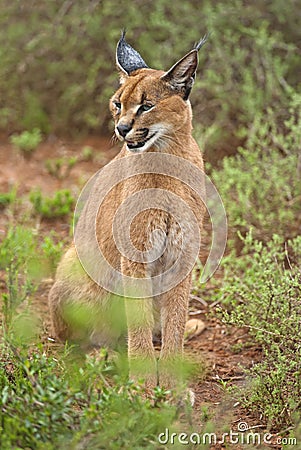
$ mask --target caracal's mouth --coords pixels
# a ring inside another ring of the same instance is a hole
[[[125,140],[127,147],[128,150],[134,152],[142,152],[144,151],[152,145],[155,141],[157,132],[152,133],[147,139],[144,140],[139,142],[126,139]]]

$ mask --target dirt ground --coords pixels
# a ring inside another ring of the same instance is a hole
[[[242,423],[251,432],[266,433],[265,425],[261,420],[242,408],[240,404],[226,392],[228,386],[236,385],[243,386],[246,382],[243,368],[248,368],[261,357],[261,350],[255,345],[250,345],[247,330],[227,327],[213,315],[215,305],[196,296],[191,298],[190,314],[191,318],[200,318],[205,322],[206,328],[200,335],[187,341],[185,345],[186,354],[201,363],[205,368],[195,378],[191,386],[196,395],[192,421],[196,433],[207,416],[216,426],[215,431],[221,435],[226,426],[234,431],[242,431]],[[50,195],[57,189],[69,188],[76,198],[80,190],[93,174],[116,155],[119,150],[119,146],[112,146],[109,138],[90,137],[76,142],[69,142],[52,136],[35,151],[30,158],[26,158],[8,143],[7,137],[0,135],[0,192],[7,192],[14,185],[18,185],[18,196],[24,197],[34,188],[40,188],[44,194]],[[93,150],[94,156],[93,160],[78,162],[72,169],[66,178],[58,179],[48,173],[45,164],[46,159],[67,158],[78,155],[84,146],[90,146]],[[49,343],[50,331],[47,306],[47,295],[53,279],[43,280],[35,296],[34,304],[43,321],[43,333],[42,340]],[[53,230],[66,239],[70,236],[69,224],[63,218],[52,221],[41,221],[37,218],[33,226],[37,227],[42,235]],[[235,449],[266,448],[280,449],[282,445],[276,445],[277,436],[273,436],[268,444],[254,445],[249,446],[245,443],[240,445],[232,443],[211,445],[211,449],[231,448]],[[9,221],[14,220],[8,212],[1,210],[0,215],[0,243],[7,230]],[[0,274],[0,290],[4,291],[4,270]],[[213,289],[208,281],[208,290]],[[243,347],[242,351],[238,352],[238,347]]]

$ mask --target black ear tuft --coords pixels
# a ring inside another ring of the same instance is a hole
[[[202,46],[206,43],[209,38],[211,34],[210,32],[208,33],[207,33],[202,37],[204,38],[201,38],[199,42],[195,44],[194,49],[196,49],[198,51],[200,50]]]
[[[130,75],[133,71],[144,68],[148,68],[145,62],[137,51],[132,48],[125,40],[125,30],[124,30],[119,41],[117,45],[116,54],[116,63],[119,69],[127,75]]]

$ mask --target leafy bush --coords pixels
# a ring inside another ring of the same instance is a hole
[[[242,139],[236,133],[269,105],[282,119],[287,99],[286,86],[291,85],[298,91],[300,66],[296,43],[300,40],[300,28],[296,23],[295,6],[282,0],[263,3],[258,0],[247,5],[241,0],[190,2],[157,0],[153,3],[125,0],[121,12],[119,3],[115,0],[88,3],[76,2],[64,4],[57,0],[51,2],[41,1],[37,9],[33,0],[23,5],[21,15],[17,4],[2,0],[4,12],[0,19],[1,30],[0,41],[1,64],[0,71],[0,96],[3,107],[0,114],[0,124],[4,128],[28,128],[37,127],[47,134],[50,130],[73,134],[80,130],[106,130],[110,116],[108,110],[108,99],[116,88],[117,78],[114,60],[115,47],[122,28],[128,24],[128,39],[141,53],[151,67],[167,69],[180,57],[207,31],[213,31],[207,46],[200,52],[200,69],[192,97],[195,118],[201,123],[200,130],[205,133],[208,129],[206,147],[215,152],[210,159],[215,159],[217,154],[230,151],[234,141]]]
[[[64,216],[68,214],[72,211],[75,201],[69,190],[64,189],[62,190],[56,191],[53,197],[44,197],[41,192],[42,191],[37,190],[30,193],[30,200],[33,205],[35,212],[43,217],[48,219],[60,217]]]
[[[225,322],[239,326],[247,326],[250,330],[251,336],[259,342],[263,349],[263,361],[257,364],[249,371],[250,379],[246,389],[243,393],[245,406],[263,415],[270,422],[270,426],[280,429],[291,425],[293,413],[301,417],[300,399],[301,395],[301,337],[301,306],[300,302],[301,292],[301,278],[300,274],[301,252],[301,236],[290,241],[285,245],[283,239],[275,235],[273,239],[265,246],[248,234],[244,241],[244,247],[242,256],[238,257],[234,254],[227,257],[224,262],[225,276],[217,297],[228,308],[223,314]]]
[[[0,268],[6,270],[6,292],[2,294],[2,301],[3,323],[6,334],[9,331],[13,317],[18,307],[34,292],[35,288],[33,280],[35,278],[37,261],[35,249],[36,247],[36,241],[32,231],[19,226],[10,228],[0,246]],[[39,270],[42,268],[39,265]]]
[[[32,132],[28,131],[25,131],[18,135],[13,135],[10,140],[11,140],[12,145],[13,144],[19,149],[26,154],[29,154],[33,152],[41,142],[42,140],[41,132],[39,129],[35,128]]]
[[[47,159],[45,162],[45,166],[49,174],[53,176],[58,179],[63,179],[68,177],[70,173],[72,168],[74,167],[78,160],[78,158],[76,157],[68,157],[70,158],[65,158]]]
[[[80,162],[84,162],[93,160],[94,155],[93,150],[90,146],[84,146],[81,151],[79,155],[75,156],[64,157],[51,159],[47,159],[45,162],[45,167],[49,174],[53,176],[58,179],[64,179],[68,177],[72,169],[76,164]]]
[[[266,113],[258,113],[254,120],[244,148],[240,148],[237,155],[224,158],[221,170],[215,169],[212,173],[212,177],[222,197],[228,215],[230,228],[234,235],[236,230],[244,234],[252,227],[254,237],[264,241],[268,240],[276,233],[288,238],[299,234],[301,223],[301,167],[300,163],[301,117],[301,96],[291,92],[291,97],[289,109],[289,118],[280,126],[276,123],[274,113],[270,110]]]
[[[83,161],[89,161],[93,159],[94,155],[94,153],[93,148],[87,145],[82,148],[80,159]]]
[[[45,236],[45,237],[41,245],[41,248],[44,256],[46,257],[49,264],[52,272],[54,272],[61,257],[63,252],[64,244],[62,241],[55,242],[54,237],[54,233],[49,234],[51,235]]]
[[[124,380],[120,375],[113,375],[115,371],[114,366],[108,361],[104,352],[96,358],[88,358],[80,364],[69,361],[64,354],[59,359],[47,356],[38,347],[31,356],[6,348],[2,350],[0,383],[2,408],[0,414],[2,428],[0,437],[1,449],[20,448],[50,449],[63,448],[114,449],[122,448],[141,449],[139,448],[152,449],[159,433],[171,426],[176,417],[176,408],[163,401],[155,402],[156,406],[149,400],[145,401],[138,394],[142,392],[140,387]]]
[[[15,202],[16,198],[17,191],[16,188],[12,188],[9,192],[5,193],[0,193],[0,209],[2,209],[11,204]]]

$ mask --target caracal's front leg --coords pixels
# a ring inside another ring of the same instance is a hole
[[[135,379],[141,378],[145,380],[146,387],[153,388],[157,385],[157,366],[152,339],[154,324],[152,298],[137,298],[125,297],[125,303],[128,332],[128,353],[130,369],[130,378]],[[122,272],[126,275],[137,278],[145,278],[145,269],[142,264],[132,263],[125,259],[122,262]]]
[[[191,280],[191,275],[188,275],[180,284],[166,293],[161,295],[160,301],[161,307],[162,344],[159,363],[159,383],[161,387],[172,388],[181,382],[182,376],[182,362],[184,342],[184,335],[188,309]]]

